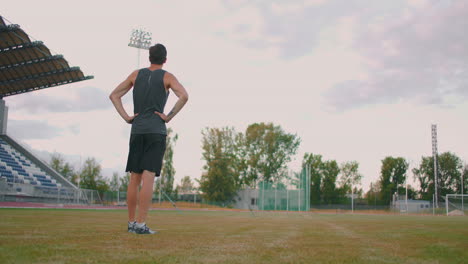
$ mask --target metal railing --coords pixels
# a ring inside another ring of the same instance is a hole
[[[47,203],[70,204],[102,204],[102,200],[98,192],[93,190],[63,187],[49,187],[18,183],[10,183],[0,179],[0,201],[34,202]]]

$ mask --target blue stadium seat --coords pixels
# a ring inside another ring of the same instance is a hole
[[[45,173],[30,160],[5,141],[0,138],[0,177],[6,178],[7,182],[11,182],[20,183],[30,184],[36,186],[41,186],[48,189],[52,188],[56,188],[58,186],[52,178]]]

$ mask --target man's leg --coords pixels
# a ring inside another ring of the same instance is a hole
[[[143,183],[139,196],[139,208],[138,212],[137,223],[144,223],[146,219],[148,211],[152,201],[153,189],[154,180],[155,176],[155,173],[150,171],[144,170],[142,176]]]
[[[142,173],[131,173],[130,183],[129,184],[127,190],[127,198],[128,216],[128,220],[129,222],[133,222],[137,219],[135,219],[136,209],[137,203],[138,189],[140,185],[142,177]]]

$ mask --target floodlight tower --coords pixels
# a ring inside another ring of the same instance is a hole
[[[431,129],[432,127],[432,151],[434,163],[434,190],[435,188],[434,195],[434,202],[436,206],[437,209],[438,207],[438,191],[437,165],[437,126],[436,124],[432,124]]]
[[[462,211],[464,214],[464,174],[467,169],[467,165],[465,161],[464,164],[464,165],[461,176],[461,191],[462,197],[461,195],[462,201]]]
[[[408,176],[406,173],[405,178],[405,199],[406,209],[406,213],[408,213],[408,185],[407,180]],[[413,161],[409,160],[409,168],[411,172],[411,166],[412,162]]]
[[[152,38],[152,33],[144,30],[142,29],[133,29],[131,35],[130,40],[128,46],[130,47],[134,47],[138,49],[137,66],[137,68],[139,68],[140,60],[140,49],[149,50],[149,47],[150,49]]]

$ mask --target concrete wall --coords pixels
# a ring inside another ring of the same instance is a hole
[[[237,196],[235,199],[236,203],[235,204],[235,208],[241,209],[245,209],[258,210],[258,205],[257,207],[256,201],[258,201],[258,189],[244,189],[238,191]],[[255,199],[253,206],[252,203],[252,199]]]
[[[8,112],[8,108],[6,105],[5,101],[2,99],[0,99],[0,135],[6,135],[7,129]]]
[[[430,201],[420,200],[408,200],[407,207],[408,205],[408,212],[411,213],[419,213],[427,211],[432,210],[432,205]],[[394,208],[399,211],[402,212],[406,212],[406,201],[404,200],[397,200],[394,204]]]

